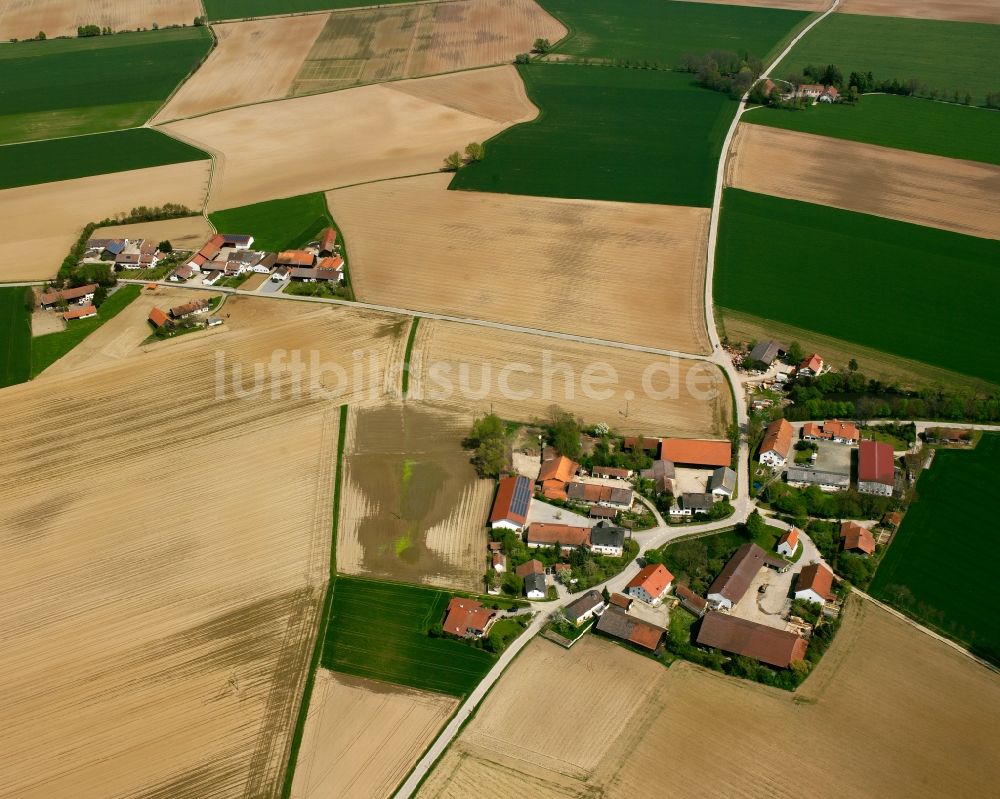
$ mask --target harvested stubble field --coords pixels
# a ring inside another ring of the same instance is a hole
[[[460,441],[468,434],[470,416],[431,409],[410,403],[354,411],[349,418],[345,449],[344,490],[337,548],[338,571],[474,591],[482,590],[487,536],[484,527],[494,492],[493,481],[478,478]]]
[[[1000,166],[948,158],[751,124],[738,126],[731,157],[727,165],[726,185],[748,191],[844,209],[984,238],[1000,239],[1000,205],[996,204],[1000,184]]]
[[[268,363],[274,348],[311,345],[349,370],[352,347],[378,347],[389,320],[383,315],[288,306],[283,324],[215,337],[211,346],[190,339],[106,369],[90,370],[5,389],[0,397],[12,454],[0,466],[0,550],[5,566],[5,643],[0,659],[6,687],[0,702],[1,796],[99,798],[132,795],[182,797],[272,795],[281,781],[329,564],[331,498],[339,400],[272,398],[269,391],[251,400],[216,395],[215,350],[224,350],[228,363]],[[166,465],[239,476],[226,490],[214,479],[162,479]],[[365,401],[364,383],[342,399]]]
[[[533,118],[538,111],[528,100],[515,69],[509,66],[393,84],[369,86],[271,103],[266,108],[246,107],[167,124],[162,130],[216,153],[217,160],[209,206],[216,210],[370,181],[439,170],[445,154],[464,147],[468,142],[485,140],[511,124]],[[424,93],[447,100],[423,99]]]
[[[534,0],[460,0],[454,2],[386,7],[333,13],[307,56],[295,81],[292,94],[300,94],[344,88],[353,85],[449,72],[496,64],[511,62],[517,53],[528,52],[538,37],[556,41],[566,34],[565,27],[540,8]]]
[[[337,798],[381,799],[390,795],[457,706],[459,700],[445,695],[395,686],[383,682],[352,677],[320,669],[317,674],[301,748],[299,752],[291,794],[291,799],[322,799]]]
[[[648,790],[650,775],[668,769],[672,793],[704,797],[765,796],[787,799],[800,795],[803,783],[819,798],[894,796],[924,799],[950,794],[965,796],[990,795],[999,773],[990,740],[996,714],[1000,711],[1000,684],[992,672],[875,606],[852,598],[840,633],[814,674],[794,694],[731,678],[681,662],[650,677],[643,707],[628,726],[609,740],[585,780],[567,778],[564,759],[544,760],[531,752],[558,736],[536,735],[527,752],[517,750],[512,734],[521,722],[494,700],[501,692],[536,703],[542,686],[550,684],[549,674],[597,666],[603,653],[584,650],[585,641],[568,651],[538,640],[513,664],[475,717],[429,777],[420,797],[466,797],[476,784],[504,785],[504,794],[560,798],[602,796],[625,799]],[[604,742],[605,725],[587,712],[588,703],[601,692],[588,695],[588,702],[547,703],[541,730],[568,726],[581,742]],[[762,740],[770,752],[797,748],[806,739],[832,741],[821,756],[797,759],[795,780],[775,771],[773,761],[761,754]],[[554,661],[544,673],[528,670],[542,646]],[[723,758],[715,746],[682,746],[681,741],[708,741],[721,735],[727,751]],[[611,686],[643,661],[630,653],[631,662],[603,684]]]
[[[115,32],[135,30],[140,27],[149,28],[155,23],[164,28],[169,25],[191,25],[194,18],[203,14],[200,0],[6,0],[0,8],[0,39],[23,39],[35,37],[39,31],[44,31],[49,38],[61,36],[76,36],[78,27],[91,24],[111,28]]]
[[[193,161],[184,163],[9,189],[0,191],[0,205],[6,212],[0,219],[0,281],[44,279],[52,278],[85,224],[125,212],[138,205],[157,206],[172,202],[196,209],[201,207],[208,186],[210,161]]]
[[[1000,6],[993,0],[843,0],[837,12],[849,14],[946,20],[1000,24]]]
[[[328,203],[350,246],[353,285],[359,299],[370,302],[695,353],[709,351],[703,311],[704,251],[709,209],[446,191],[449,175],[441,174],[356,186],[327,193]],[[601,285],[599,307],[594,304],[594,285]]]
[[[478,415],[494,411],[503,418],[522,421],[546,418],[553,404],[568,410],[590,424],[605,422],[624,434],[673,435],[691,437],[723,437],[731,421],[732,395],[720,370],[706,362],[687,359],[670,359],[635,351],[615,349],[521,333],[503,332],[462,324],[422,318],[414,343],[409,397],[455,411]],[[595,383],[591,392],[583,391],[588,368],[597,376],[605,376],[604,363],[613,370],[612,384]],[[522,365],[532,372],[514,371],[508,375],[507,386],[501,391],[500,373],[509,364]],[[716,392],[715,398],[702,398],[687,391],[687,385]],[[660,398],[655,392],[666,394],[673,385],[677,387],[676,396]],[[652,392],[644,390],[644,374]],[[450,392],[442,379],[449,380]]]
[[[230,107],[286,97],[312,43],[325,25],[326,14],[309,15],[230,23],[212,26],[218,43],[206,61],[189,80],[185,82],[153,120],[154,124],[210,112]]]

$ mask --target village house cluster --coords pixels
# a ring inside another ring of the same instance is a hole
[[[93,302],[98,286],[97,284],[87,284],[76,288],[56,289],[42,292],[39,298],[39,303],[42,309],[50,310],[63,307],[67,308],[60,314],[67,323],[73,320],[95,317],[98,311]]]
[[[154,269],[165,254],[159,250],[159,244],[142,239],[112,238],[92,238],[87,241],[83,262],[107,262],[113,265],[114,271]]]

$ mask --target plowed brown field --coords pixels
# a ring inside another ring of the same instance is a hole
[[[990,23],[1000,24],[1000,5],[994,0],[842,0],[838,12],[852,14],[871,15],[891,17],[904,17]]]
[[[473,141],[483,141],[513,123],[534,118],[538,111],[528,100],[518,74],[511,65],[480,72],[481,81],[470,81],[462,75],[444,75],[415,82],[438,82],[448,102],[433,102],[418,98],[421,86],[407,87],[402,84],[371,86],[271,103],[264,107],[239,108],[164,125],[161,129],[213,152],[218,157],[209,206],[216,210],[346,185],[438,170],[445,155]]]
[[[53,277],[85,224],[121,213],[139,205],[157,206],[169,202],[183,204],[199,210],[204,202],[211,162],[201,161],[177,164],[8,189],[0,191],[0,206],[5,210],[0,219],[0,281],[39,280]]]
[[[482,590],[487,538],[485,524],[494,492],[494,482],[478,478],[460,441],[469,433],[470,415],[426,408],[413,402],[351,412],[345,447],[343,498],[337,550],[338,571],[348,574],[362,574],[408,582],[418,582],[467,590]]]
[[[986,238],[1000,238],[1000,166],[961,160],[743,123],[738,127],[727,169],[727,184],[741,189],[865,213]]]
[[[720,370],[704,361],[664,358],[649,354],[422,318],[415,341],[411,361],[410,398],[466,413],[482,415],[492,410],[504,418],[526,421],[546,418],[553,404],[572,412],[589,424],[604,422],[625,434],[723,437],[731,420],[732,395]],[[593,375],[614,378],[608,383],[588,384],[587,369]]]
[[[438,174],[340,189],[327,194],[329,206],[350,244],[353,287],[359,300],[693,353],[709,351],[704,319],[703,295],[708,209],[448,191],[449,175]]]
[[[431,774],[418,795],[425,798],[465,797],[474,784],[504,785],[505,795],[624,799],[648,792],[651,774],[669,774],[670,794],[721,798],[766,796],[787,799],[800,796],[804,784],[819,798],[887,796],[929,799],[943,795],[989,796],[1000,773],[991,749],[992,730],[1000,705],[1000,684],[993,673],[875,606],[852,599],[840,634],[814,674],[794,694],[709,672],[684,662],[646,677],[633,691],[644,700],[635,713],[626,702],[620,714],[608,718],[593,713],[590,704],[647,661],[636,655],[597,691],[587,692],[587,702],[546,702],[542,719],[538,719],[538,700],[561,690],[550,686],[551,675],[603,668],[615,647],[602,651],[586,650],[587,640],[566,651],[544,641],[534,641],[506,673],[478,713]],[[802,751],[803,741],[825,742],[821,756],[796,758],[794,779],[763,752]],[[561,746],[559,734],[522,737],[525,721],[532,719],[546,731],[559,731],[579,742],[580,752]],[[724,741],[725,757],[714,747],[687,743]],[[542,655],[552,661],[543,672],[533,668]],[[582,769],[578,759],[589,749],[594,757]],[[518,716],[512,711],[523,702],[533,703]]]
[[[65,374],[5,389],[0,395],[8,454],[0,463],[0,556],[4,564],[4,645],[0,651],[4,690],[0,696],[0,796],[22,799],[134,796],[203,799],[208,796],[269,796],[279,792],[329,563],[333,474],[339,402],[370,403],[368,390],[381,391],[381,376],[363,379],[342,397],[291,396],[286,375],[257,395],[242,400],[227,379],[221,400],[216,378],[217,356],[243,367],[243,388],[249,391],[253,363],[269,364],[274,349],[315,347],[324,361],[352,369],[354,349],[386,350],[393,321],[384,315],[286,304],[285,318],[262,330],[236,330],[201,340],[176,339],[153,351],[105,368]]]
[[[291,794],[293,799],[382,799],[389,796],[457,706],[458,699],[440,694],[399,687],[388,683],[361,679],[320,669],[317,674]]]
[[[529,51],[537,37],[556,41],[566,35],[566,28],[547,13],[533,0],[460,0],[456,2],[394,6],[332,13],[301,67],[292,91],[299,94],[333,90],[366,83],[394,80],[511,62],[517,53]]]
[[[110,27],[115,31],[133,30],[139,27],[150,28],[155,21],[161,28],[170,25],[191,25],[194,18],[203,13],[201,0],[5,0],[0,5],[0,39],[19,38],[32,38],[40,31],[44,31],[48,37],[67,36],[75,37],[79,26],[93,24],[102,27]]]
[[[218,43],[205,62],[179,89],[153,120],[154,124],[236,106],[283,98],[287,95],[309,49],[326,23],[326,14],[302,15],[213,25]],[[266,114],[268,109],[260,109],[259,113]]]

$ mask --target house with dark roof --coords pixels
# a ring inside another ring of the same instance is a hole
[[[858,488],[859,492],[887,497],[892,496],[895,486],[895,458],[892,446],[887,443],[868,440],[864,440],[860,442],[858,453]]]
[[[783,357],[786,353],[786,347],[773,340],[766,340],[758,343],[750,352],[749,357],[752,368],[762,371],[766,371],[777,358]]]
[[[600,632],[627,642],[646,650],[655,652],[659,647],[666,633],[666,630],[636,617],[628,615],[618,604],[613,604],[602,613],[595,627]]]
[[[604,608],[604,602],[601,594],[595,590],[590,590],[564,607],[564,614],[567,620],[574,624],[579,625],[593,617],[595,614],[600,615]]]
[[[709,491],[713,496],[729,499],[734,495],[736,488],[736,472],[727,466],[723,466],[714,470],[709,482]]]
[[[792,662],[803,660],[808,643],[796,634],[719,612],[710,612],[702,619],[696,640],[698,645],[718,649],[731,654],[745,656],[779,668],[788,668]]]
[[[654,489],[657,494],[674,494],[674,487],[675,467],[672,461],[659,459],[654,461],[651,468],[642,470],[639,475],[644,479],[652,480],[654,484]]]
[[[624,550],[624,543],[626,535],[626,530],[606,520],[601,520],[590,529],[590,548],[593,553],[613,557],[622,557]]]
[[[492,529],[509,529],[520,533],[524,529],[532,496],[532,483],[530,479],[520,475],[500,478],[497,492],[489,518],[489,523]]]
[[[707,598],[710,604],[716,608],[730,609],[742,599],[760,569],[766,566],[782,571],[788,569],[788,564],[781,560],[771,557],[760,547],[752,542],[741,546],[727,563],[716,579],[709,588]]]
[[[876,548],[876,542],[869,530],[853,521],[842,522],[840,533],[844,550],[861,554],[868,556],[874,553]]]
[[[633,505],[633,492],[631,488],[617,487],[596,483],[586,483],[575,481],[566,486],[567,498],[572,501],[614,508],[621,510],[627,510]]]
[[[544,599],[547,594],[546,582],[544,574],[536,574],[532,573],[524,577],[524,586],[525,594],[528,599]]]
[[[631,476],[632,472],[627,469],[607,466],[594,465],[591,469],[592,476],[600,478],[615,479],[619,479],[623,480],[627,479]]]
[[[707,612],[708,606],[707,600],[694,592],[688,586],[678,585],[674,590],[676,595],[682,606],[699,617],[703,616]]]
[[[712,508],[715,502],[715,495],[711,493],[695,493],[685,492],[681,496],[676,504],[670,508],[668,515],[676,517],[691,516],[700,513],[708,513]]]
[[[449,602],[443,624],[443,628],[446,633],[464,638],[481,638],[487,634],[497,615],[496,611],[485,608],[482,604],[475,600],[459,597],[453,597]]]
[[[210,309],[207,301],[200,299],[196,299],[170,309],[170,314],[173,319],[182,319],[192,315],[204,313]]]
[[[621,593],[611,593],[609,604],[627,611],[630,609],[634,601],[634,599]]]
[[[616,508],[597,505],[591,505],[588,510],[588,514],[589,518],[600,519],[605,519],[613,522],[617,517],[620,511]]]
[[[850,474],[844,472],[812,468],[808,466],[789,466],[785,474],[786,482],[790,485],[798,487],[818,486],[821,490],[829,492],[849,490],[850,486]]]
[[[833,572],[823,564],[814,563],[805,566],[796,578],[795,593],[795,598],[804,600],[821,605],[836,598],[833,592]]]
[[[644,567],[626,584],[624,593],[653,606],[661,604],[663,599],[669,591],[673,580],[673,575],[661,564],[649,564]]]

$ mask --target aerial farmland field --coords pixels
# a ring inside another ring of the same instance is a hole
[[[994,673],[878,608],[852,597],[841,630],[822,662],[794,694],[738,680],[679,661],[668,669],[600,640],[586,639],[567,651],[541,639],[533,642],[506,673],[420,789],[419,799],[462,799],[484,784],[500,785],[505,795],[529,795],[546,799],[580,799],[597,795],[618,799],[640,795],[655,772],[668,766],[672,793],[715,798],[739,796],[795,797],[799,783],[776,777],[772,762],[761,754],[761,741],[778,751],[796,746],[814,732],[841,742],[820,756],[797,760],[798,780],[807,782],[818,799],[879,795],[931,799],[943,792],[982,796],[991,792],[994,769],[980,767],[991,758],[988,741],[994,715],[1000,711],[1000,690]],[[547,702],[543,698],[562,691],[563,681],[550,688],[552,675],[580,673],[584,685],[608,669],[613,675],[584,702]],[[681,747],[680,740],[707,740],[721,729],[731,729],[724,758],[713,747]],[[610,715],[590,712],[591,705],[636,680]],[[630,658],[614,670],[613,658]],[[879,757],[863,757],[876,745]],[[537,734],[535,727],[562,734]],[[967,730],[970,735],[954,736],[955,729]],[[642,709],[631,717],[633,701]]]
[[[349,574],[360,574],[407,582],[424,583],[477,592],[483,589],[487,537],[485,525],[494,491],[493,481],[478,478],[461,443],[468,432],[470,417],[408,403],[361,410],[351,413],[347,431],[342,508],[337,547],[338,571]]]
[[[0,346],[0,388],[23,382],[30,377],[31,347],[31,324],[25,292],[32,289],[23,287],[0,287]]]
[[[708,213],[705,209],[445,191],[449,176],[436,174],[340,189],[327,194],[333,216],[341,227],[351,253],[353,283],[359,299],[376,303],[641,344],[664,349],[696,353],[708,350],[703,313],[704,244]],[[593,285],[613,261],[620,280],[606,284],[603,296],[606,307],[635,310],[604,320],[598,331],[589,317]],[[417,252],[422,254],[409,269],[398,269]],[[648,289],[638,295],[631,288],[641,281]],[[588,234],[599,227],[604,232],[597,238]],[[670,315],[656,312],[669,303]],[[524,290],[532,282],[539,290]]]
[[[716,168],[725,134],[738,105],[726,95],[697,87],[690,74],[562,64],[532,64],[518,68],[532,102],[541,109],[541,115],[532,122],[509,129],[488,142],[484,159],[460,169],[450,187],[455,189],[541,196],[700,206],[711,205]]]
[[[154,24],[164,28],[172,25],[191,26],[194,18],[203,14],[201,0],[12,0],[0,6],[0,39],[32,39],[42,30],[50,40],[56,37],[76,36],[79,25],[96,25],[102,28],[109,28],[116,33],[152,28]]]
[[[159,166],[207,159],[208,155],[203,151],[151,129],[141,128],[90,135],[26,143],[0,147],[0,190]],[[124,204],[130,208],[135,206],[126,200]]]
[[[431,626],[442,621],[451,594],[441,590],[341,576],[337,578],[334,594],[333,607],[322,657],[322,666],[333,671],[456,696],[466,695],[493,665],[496,657],[486,652],[448,638],[432,638],[425,633]]]
[[[210,20],[237,19],[271,15],[314,12],[332,9],[357,7],[365,4],[363,0],[204,0],[205,9]],[[377,5],[388,5],[405,2],[412,2],[412,0],[383,0]]]
[[[992,572],[986,559],[951,557],[962,552],[991,551],[996,545],[996,527],[990,521],[977,488],[991,473],[1000,455],[1000,434],[985,434],[973,451],[938,449],[932,466],[922,472],[917,485],[917,496],[881,562],[870,587],[872,595],[898,608],[925,624],[960,642],[984,658],[1000,665],[1000,632],[983,592],[988,591]],[[942,536],[947,536],[947,546],[942,550]]]
[[[672,68],[685,52],[700,55],[713,50],[725,49],[752,54],[763,60],[791,31],[808,17],[805,11],[755,7],[753,3],[734,5],[720,5],[695,2],[662,2],[658,0],[631,0],[626,3],[608,3],[601,0],[541,0],[541,5],[570,28],[571,34],[553,48],[553,52],[578,58],[605,60],[628,59],[634,62],[653,61]]]
[[[991,342],[1000,336],[991,298],[1000,288],[1000,275],[994,267],[1000,258],[1000,241],[982,239],[813,204],[727,189],[724,196],[715,277],[715,300],[720,306],[766,317],[994,382],[1000,382],[1000,367],[990,355]],[[934,293],[934,315],[950,320],[946,327],[914,323],[911,310],[921,306],[929,291]],[[942,273],[964,274],[976,290],[941,292],[933,289]],[[847,291],[851,300],[845,304],[822,301],[825,284]],[[804,246],[793,248],[774,248],[774,230]],[[816,297],[816,301],[800,301],[804,297]]]
[[[791,111],[767,107],[756,108],[742,117],[741,121],[795,131],[960,159],[1000,164],[1000,149],[995,145],[1000,136],[1000,113],[993,110],[960,106],[911,97],[872,94],[864,97],[857,105],[839,104],[835,105],[821,104],[804,111]]]
[[[1000,165],[961,160],[765,126],[741,124],[737,129],[727,167],[726,184],[739,189],[850,210],[984,238],[1000,239],[1000,207],[996,202],[996,186],[1000,184]],[[817,181],[817,174],[828,176]]]
[[[213,41],[207,28],[197,27],[62,40],[17,43],[0,47],[0,80],[3,102],[0,106],[0,143],[91,133],[140,125],[152,116],[160,105],[209,52]]]
[[[208,217],[217,230],[235,233],[252,232],[255,238],[255,246],[270,251],[277,251],[298,248],[315,238],[322,230],[332,224],[324,195],[320,192],[212,212]]]
[[[1000,24],[1000,7],[992,0],[842,0],[838,12],[850,14],[863,14],[890,17],[906,17]]]
[[[835,13],[826,18],[808,33],[772,73],[782,78],[807,66],[834,64],[847,76],[853,71],[872,72],[877,80],[898,80],[904,84],[911,79],[950,98],[957,91],[961,101],[967,92],[971,94],[973,104],[983,104],[986,93],[998,91],[988,66],[993,55],[1000,47],[1000,26],[974,23],[870,16]]]

